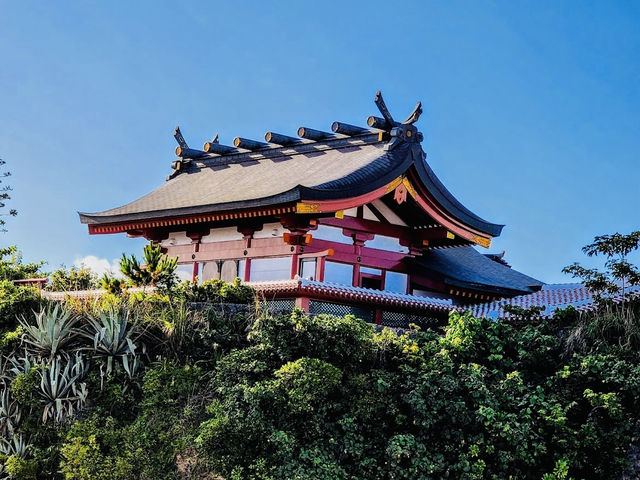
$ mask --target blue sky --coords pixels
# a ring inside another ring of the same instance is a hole
[[[363,125],[368,115],[377,113],[372,98],[380,88],[393,114],[403,118],[420,99],[425,109],[419,124],[430,164],[448,188],[470,209],[489,220],[507,225],[490,251],[507,251],[507,259],[517,269],[548,282],[571,281],[559,271],[564,266],[583,257],[578,249],[598,234],[640,229],[640,54],[640,1],[629,2],[475,2],[134,2],[35,2],[25,0],[2,4],[0,37],[0,157],[9,163],[18,217],[7,220],[9,232],[0,236],[0,245],[18,244],[27,260],[47,259],[51,269],[89,255],[111,260],[126,252],[138,252],[144,242],[119,235],[89,236],[76,211],[99,211],[129,202],[163,183],[174,157],[173,127],[179,124],[188,142],[198,148],[217,131],[223,144],[238,136],[260,139],[267,130],[293,134],[300,125],[326,130],[336,120]]]

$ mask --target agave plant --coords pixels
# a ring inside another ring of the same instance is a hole
[[[65,358],[57,357],[52,360],[48,368],[41,373],[41,394],[45,401],[45,406],[43,411],[42,420],[44,424],[50,419],[60,424],[66,418],[73,416],[74,412],[83,407],[87,398],[87,385],[79,381],[86,375],[89,366],[78,351],[74,356]]]
[[[122,359],[124,370],[132,377],[138,367],[136,352],[139,346],[137,343],[143,332],[139,332],[135,323],[129,322],[129,311],[119,312],[113,309],[106,312],[100,312],[97,317],[91,317],[87,318],[88,329],[83,332],[84,336],[94,340],[93,351],[96,356],[106,358],[106,373],[110,374],[113,370],[113,360],[118,357]],[[143,354],[146,350],[145,345],[141,342]],[[134,357],[132,363],[128,357]]]
[[[14,377],[21,374],[27,374],[36,366],[37,362],[36,358],[32,356],[25,350],[24,356],[19,358],[11,357],[10,356],[8,360],[11,365],[10,371]]]
[[[13,434],[11,441],[4,438],[0,438],[0,453],[8,457],[14,455],[15,455],[21,458],[25,458],[30,450],[31,446],[28,440],[25,439],[22,434]]]
[[[35,324],[30,324],[23,316],[19,321],[24,331],[23,340],[32,351],[40,356],[52,359],[58,354],[67,346],[75,341],[78,335],[78,331],[75,327],[79,319],[76,314],[57,304],[53,307],[45,307],[39,312],[35,313]]]
[[[10,374],[12,370],[10,368],[12,361],[12,357],[8,357],[0,356],[0,388],[6,388],[9,384],[12,378]]]
[[[9,394],[9,390],[5,387],[0,394],[0,433],[3,435],[9,434],[12,436],[21,419],[21,411],[17,402],[12,400]]]

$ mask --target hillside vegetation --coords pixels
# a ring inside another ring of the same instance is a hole
[[[277,315],[265,310],[247,286],[213,281],[200,286],[174,285],[151,294],[107,294],[95,303],[44,304],[31,289],[0,284],[12,297],[3,296],[0,377],[0,478],[85,480],[92,479],[261,479],[537,479],[617,479],[630,470],[640,431],[640,308],[634,300],[615,306],[603,302],[599,312],[579,317],[574,310],[560,311],[552,321],[521,321],[515,324],[452,313],[445,328],[435,331],[379,329],[353,317],[309,316],[298,310]]]

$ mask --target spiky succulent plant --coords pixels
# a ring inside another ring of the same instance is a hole
[[[21,411],[17,402],[11,398],[10,393],[8,388],[4,388],[0,393],[0,433],[4,436],[8,434],[13,435],[15,430],[20,422],[21,418]]]
[[[9,384],[11,380],[12,376],[11,375],[12,357],[8,357],[0,356],[0,388],[6,388]]]
[[[17,358],[13,356],[8,358],[8,363],[11,367],[10,372],[14,377],[21,374],[26,374],[30,372],[37,364],[37,359],[29,354],[28,351],[25,350],[24,356]]]
[[[93,346],[94,356],[106,358],[106,373],[110,374],[113,370],[114,359],[120,358],[127,373],[131,378],[138,367],[138,360],[135,353],[140,347],[143,353],[147,347],[139,340],[143,333],[134,322],[130,322],[128,311],[120,312],[112,309],[106,312],[101,312],[96,316],[87,318],[87,329],[83,331],[82,335],[93,340]]]
[[[62,357],[57,357],[52,360],[47,369],[41,372],[40,393],[45,403],[42,418],[43,424],[50,420],[59,423],[63,422],[66,418],[72,417],[75,412],[84,406],[87,396],[86,384],[81,381],[87,373],[89,365],[83,358],[79,351],[74,356]]]
[[[30,450],[31,446],[28,440],[21,434],[12,434],[11,439],[0,438],[0,453],[8,457],[14,455],[15,455],[21,458],[25,458]]]
[[[24,332],[23,336],[23,340],[26,345],[27,349],[33,353],[42,357],[52,359],[67,347],[73,344],[78,337],[78,331],[75,327],[78,321],[78,316],[74,313],[58,304],[53,307],[46,307],[35,313],[35,322],[30,323],[23,317],[19,320]]]

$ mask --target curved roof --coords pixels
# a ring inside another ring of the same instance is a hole
[[[422,255],[413,259],[413,263],[420,270],[429,271],[433,276],[442,280],[446,285],[507,295],[514,295],[534,292],[540,289],[545,283],[517,271],[480,253],[472,247],[467,246],[434,250],[428,250]]]
[[[421,180],[431,195],[449,212],[470,226],[493,236],[499,236],[504,225],[495,224],[488,222],[472,212],[456,199],[453,195],[442,183],[426,161],[415,161],[415,168]]]
[[[290,146],[267,145],[256,150],[222,155],[207,154],[196,151],[196,158],[181,160],[181,166],[163,185],[146,195],[126,205],[97,213],[79,213],[81,221],[88,224],[114,224],[282,205],[292,205],[300,201],[316,201],[352,198],[371,193],[413,170],[418,177],[418,186],[457,221],[490,236],[498,236],[503,226],[487,222],[467,209],[445,188],[425,161],[425,155],[416,140],[408,141],[395,138],[389,141],[389,135],[366,130],[352,136],[338,135],[318,141],[307,141]]]
[[[184,215],[233,209],[240,209],[294,202],[303,198],[318,199],[328,199],[356,195],[382,186],[405,171],[411,163],[411,157],[407,153],[407,147],[385,152],[384,144],[377,141],[377,134],[368,137],[342,139],[329,142],[298,145],[294,147],[273,149],[266,151],[220,157],[216,156],[192,161],[184,172],[171,178],[163,185],[146,195],[124,206],[97,213],[80,213],[83,223],[98,223],[157,218],[169,215]]]

